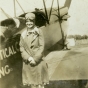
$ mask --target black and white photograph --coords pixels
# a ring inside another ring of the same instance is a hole
[[[88,88],[88,9],[88,0],[0,0],[0,88]]]

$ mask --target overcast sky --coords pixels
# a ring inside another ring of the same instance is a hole
[[[68,21],[69,21],[68,34],[82,34],[80,35],[87,34],[88,36],[88,0],[72,0],[71,5],[69,9],[69,15],[71,16]],[[43,7],[43,3],[41,2],[44,0],[18,0],[25,11],[29,11],[30,8],[30,10],[36,7],[37,6],[38,8],[42,8]],[[0,0],[0,7],[3,8],[4,8],[5,12],[9,14],[9,15],[13,17],[14,15],[13,0]],[[18,5],[17,3],[16,6],[16,12],[19,16],[20,15],[22,11]],[[53,0],[45,0],[47,4],[46,4],[48,8],[51,4],[51,1]],[[59,0],[60,4],[60,6],[63,6],[65,1],[66,0]],[[2,19],[6,16],[3,14],[2,15],[0,11],[0,19]],[[54,6],[58,6],[57,5],[56,1],[58,0],[55,0],[54,5]]]
[[[81,34],[82,35],[87,34],[88,36],[88,0],[72,0],[71,7],[70,5],[69,13],[71,17],[69,19],[69,32],[68,30],[69,34]]]
[[[25,12],[33,11],[35,8],[44,8],[44,5],[43,5],[43,0],[17,0],[20,4],[23,9]],[[5,11],[5,13],[7,13],[9,16],[14,17],[14,2],[13,2],[14,0],[0,0],[0,8],[2,8]],[[17,2],[15,2],[15,10],[16,10],[16,14],[18,16],[23,13],[22,9],[20,7],[19,4]],[[45,0],[45,3],[47,8],[51,6],[52,3],[52,0]],[[3,14],[2,10],[0,9],[0,20],[2,20],[3,18],[8,18],[5,16],[5,14]],[[64,5],[65,2],[65,0],[62,0],[60,1],[60,7]],[[53,4],[54,7],[57,7],[57,0],[54,0],[54,3]],[[16,0],[15,0],[16,1]]]

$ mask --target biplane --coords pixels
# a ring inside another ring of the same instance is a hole
[[[7,19],[2,20],[0,23],[0,84],[1,88],[18,88],[22,87],[18,84],[21,84],[22,79],[21,77],[22,69],[21,71],[22,65],[22,60],[19,49],[19,45],[20,35],[21,33],[24,29],[26,25],[25,24],[25,15],[27,12],[24,13],[19,15],[20,16],[11,17]],[[68,11],[68,10],[70,6],[71,0],[66,0],[64,6],[60,8],[59,5],[59,0],[56,0],[55,1],[57,1],[57,8],[53,8],[53,4],[54,0],[52,2],[51,7],[49,8],[46,7],[46,4],[44,0],[43,1],[44,8],[42,9],[35,8],[35,9],[36,10],[32,11],[35,15],[36,17],[36,23],[37,27],[41,28],[42,32],[43,30],[45,41],[45,51],[48,50],[46,51],[60,50],[64,48],[64,42],[65,42],[64,38],[65,36],[62,27],[61,23],[62,25],[63,19],[65,22],[69,18]],[[14,0],[14,5],[13,5],[15,8],[15,1],[19,2],[16,0]],[[5,13],[2,8],[0,9]]]

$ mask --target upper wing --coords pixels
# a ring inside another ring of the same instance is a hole
[[[64,6],[64,7],[68,7],[69,8],[72,0],[66,0]]]

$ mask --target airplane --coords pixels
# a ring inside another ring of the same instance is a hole
[[[24,29],[26,27],[25,22],[25,15],[27,13],[22,14],[17,17],[9,18],[1,21],[0,24],[0,84],[2,88],[18,88],[22,87],[18,84],[21,84],[22,80],[22,75],[21,77],[22,69],[22,60],[19,48],[19,44],[20,36],[21,33]],[[35,8],[35,11],[33,11],[36,17],[36,23],[37,27],[41,28],[42,32],[43,30],[45,41],[45,51],[62,50],[64,47],[64,34],[61,26],[62,20],[66,20],[65,21],[69,18],[68,12],[71,2],[71,0],[66,0],[66,1],[63,7],[59,8],[59,1],[57,0],[58,6],[57,4],[57,8],[52,8],[53,6],[53,1],[55,0],[52,0],[52,3],[51,8],[47,8],[45,4],[45,1],[43,0],[44,8],[42,9]]]

